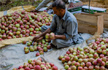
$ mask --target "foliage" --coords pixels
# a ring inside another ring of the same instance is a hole
[[[4,11],[9,9],[13,7],[19,6],[32,5],[36,7],[39,5],[40,2],[41,4],[42,0],[35,0],[37,1],[31,0],[33,1],[27,0],[18,0],[14,1],[16,0],[10,0],[12,1],[8,3],[8,4],[0,6],[0,11]]]

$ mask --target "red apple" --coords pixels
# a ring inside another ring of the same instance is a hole
[[[53,70],[58,70],[58,67],[57,66],[53,66],[52,69]]]
[[[36,56],[39,56],[40,54],[41,53],[36,53]]]
[[[37,64],[34,68],[36,69],[34,70],[41,70],[41,67],[38,65]]]

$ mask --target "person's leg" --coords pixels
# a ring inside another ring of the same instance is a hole
[[[55,47],[59,48],[68,47],[72,45],[73,43],[73,41],[71,40],[66,40],[58,39],[54,39],[56,40],[52,40],[51,42]]]

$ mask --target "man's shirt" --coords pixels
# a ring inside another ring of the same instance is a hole
[[[78,24],[76,19],[73,14],[67,11],[66,11],[64,16],[62,16],[64,17],[60,19],[57,15],[54,15],[52,22],[50,26],[51,31],[56,32],[57,35],[65,35],[66,36],[66,40],[68,40],[73,39],[71,38],[78,34]]]

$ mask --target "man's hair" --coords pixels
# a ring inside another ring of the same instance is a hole
[[[65,9],[65,3],[61,0],[57,0],[53,2],[52,7],[56,7],[58,9]]]

